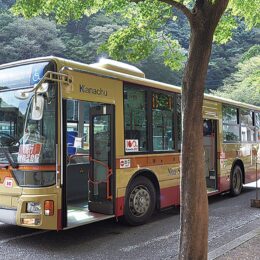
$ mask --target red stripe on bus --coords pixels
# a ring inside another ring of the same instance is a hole
[[[251,170],[246,172],[245,175],[245,183],[255,182],[256,180],[256,169],[251,169]],[[258,180],[260,177],[260,169],[258,169],[257,174]]]
[[[180,203],[180,186],[176,186],[172,187],[161,189],[160,193],[160,202],[161,208],[169,207],[170,206],[175,205],[179,205]]]
[[[57,231],[63,230],[62,229],[62,210],[60,209],[58,209],[57,214]]]
[[[116,208],[115,213],[116,217],[119,217],[123,215],[124,211],[124,200],[125,202],[124,198],[126,197],[120,197],[116,199]]]

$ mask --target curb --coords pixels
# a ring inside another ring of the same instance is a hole
[[[243,235],[237,238],[222,246],[208,253],[208,260],[213,260],[223,255],[228,252],[244,243],[258,235],[260,235],[260,228],[258,228]]]

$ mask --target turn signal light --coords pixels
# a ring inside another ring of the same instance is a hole
[[[44,203],[44,214],[47,216],[53,216],[54,214],[54,201],[50,200],[46,200]]]

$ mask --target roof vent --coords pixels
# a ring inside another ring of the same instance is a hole
[[[107,69],[108,70],[114,71],[126,74],[131,75],[138,77],[145,78],[145,74],[139,69],[134,66],[121,62],[116,61],[102,58],[98,63],[91,64],[90,66]]]

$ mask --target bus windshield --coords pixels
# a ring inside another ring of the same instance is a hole
[[[23,100],[18,99],[14,96],[17,90],[11,91],[1,92],[0,99],[0,164],[10,163],[10,159],[17,164],[46,164],[55,163],[55,99],[56,101],[55,92],[55,85],[49,86],[48,93],[41,94],[44,98],[44,108],[42,120],[33,120],[31,115],[32,113],[33,93],[27,99]]]
[[[46,72],[52,70],[53,68],[53,63],[49,62],[41,62],[39,63],[29,64],[12,67],[8,68],[0,69],[0,91],[3,90],[8,90],[22,88],[32,87],[33,85],[38,83]]]

